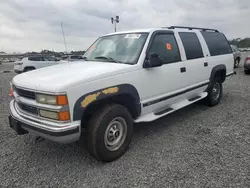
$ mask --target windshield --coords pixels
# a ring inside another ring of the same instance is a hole
[[[125,33],[127,34],[120,34],[108,36],[101,37],[88,49],[84,55],[84,58],[88,61],[100,61],[121,63],[132,64],[136,64],[146,40],[148,35],[148,33],[129,33],[131,34]]]

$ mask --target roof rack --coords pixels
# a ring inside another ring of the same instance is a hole
[[[211,31],[220,32],[218,30],[214,29],[204,28],[192,27],[178,26],[171,26],[169,27],[165,27],[163,28],[173,29],[178,28],[183,29],[187,29],[191,30],[196,29],[204,31]]]

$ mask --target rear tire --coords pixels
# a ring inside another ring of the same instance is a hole
[[[110,162],[116,160],[124,154],[128,148],[132,138],[133,128],[133,120],[131,115],[127,108],[121,105],[117,104],[110,104],[104,106],[95,114],[92,117],[88,123],[87,130],[87,146],[89,151],[93,156],[97,160],[105,162]]]
[[[249,75],[250,74],[250,70],[244,70],[245,74]]]
[[[208,96],[206,98],[206,104],[211,107],[214,106],[216,106],[220,102],[222,95],[223,88],[222,86],[221,79],[219,77],[215,77],[217,78],[214,78],[207,92],[208,92]]]

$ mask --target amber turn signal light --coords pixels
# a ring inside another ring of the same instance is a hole
[[[57,97],[57,105],[61,105],[59,106],[64,105],[68,105],[68,100],[66,95],[60,95],[58,96]]]
[[[58,113],[58,117],[59,121],[66,121],[70,120],[70,113],[67,111],[63,111],[65,112],[60,112]]]

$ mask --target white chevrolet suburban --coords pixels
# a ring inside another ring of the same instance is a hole
[[[66,143],[82,140],[86,143],[89,152],[98,160],[106,162],[112,161],[123,155],[129,146],[133,131],[133,124],[140,122],[150,122],[155,120],[202,99],[210,106],[215,106],[220,102],[222,95],[222,85],[227,77],[233,75],[234,57],[227,39],[221,32],[212,29],[172,26],[161,28],[119,32],[106,35],[99,38],[89,47],[84,56],[84,60],[67,64],[61,64],[21,74],[14,77],[12,81],[10,94],[13,98],[10,103],[10,113],[9,120],[10,126],[18,135],[29,133],[57,142]]]

